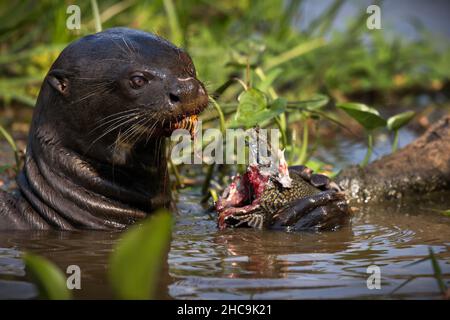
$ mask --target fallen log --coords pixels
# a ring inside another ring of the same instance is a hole
[[[347,167],[337,176],[336,181],[345,191],[351,202],[356,203],[364,203],[397,200],[412,197],[419,197],[437,191],[450,190],[450,114],[434,124],[420,137],[408,145],[394,153],[383,157],[371,163],[363,168],[358,165]]]

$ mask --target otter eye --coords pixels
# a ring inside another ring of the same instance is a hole
[[[136,75],[135,75],[130,78],[130,84],[132,88],[136,89],[140,88],[145,85],[148,81],[147,80],[144,76]]]

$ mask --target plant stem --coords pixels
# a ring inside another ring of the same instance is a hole
[[[396,151],[398,147],[398,143],[399,135],[398,130],[395,130],[394,135],[394,140],[392,146],[392,153]]]
[[[373,137],[372,132],[368,132],[368,147],[367,152],[365,156],[365,157],[361,163],[360,162],[361,167],[365,167],[369,162],[372,154],[373,144]]]
[[[284,113],[276,117],[275,120],[278,127],[281,132],[283,149],[284,147],[285,149],[288,145],[287,132],[287,125],[286,114]],[[256,75],[262,80],[266,80],[266,76],[263,70],[259,67],[255,70]],[[272,85],[268,88],[268,92],[273,100],[277,99],[278,95]]]
[[[210,102],[211,101],[219,116],[220,130],[223,134],[225,133],[226,129],[225,119],[221,106],[217,103],[215,99],[211,97],[209,97]],[[208,168],[207,174],[204,181],[202,188],[202,194],[206,195],[209,189],[210,182],[214,173],[215,163],[212,163]]]
[[[283,128],[282,122],[279,117],[276,117],[274,118],[277,126],[281,133],[282,145],[283,148],[286,148],[288,146],[287,137],[285,130]]]
[[[278,56],[269,59],[265,65],[265,68],[268,69],[274,68],[274,67],[296,58],[315,49],[325,45],[325,41],[322,37],[318,39],[314,39],[307,42],[303,42],[293,48],[289,50],[284,52]]]
[[[208,193],[210,182],[212,178],[214,172],[215,164],[215,163],[212,164],[208,166],[207,172],[202,188],[202,194],[204,195]]]
[[[177,167],[173,162],[171,158],[169,156],[169,161],[170,167],[171,167],[175,177],[176,181],[177,188],[178,187],[183,187],[182,178],[179,172]]]
[[[216,101],[214,98],[210,97],[209,98],[210,102],[211,101],[219,116],[220,129],[223,135],[224,132],[225,134],[226,127],[224,114],[221,107]]]
[[[95,26],[96,32],[100,32],[102,31],[102,27],[101,20],[100,18],[98,5],[96,0],[91,0],[91,5],[94,17],[95,22]]]
[[[174,43],[178,45],[182,45],[182,34],[179,22],[174,4],[172,0],[164,0],[163,3],[167,14],[172,35],[171,39]]]
[[[304,164],[306,160],[307,156],[308,145],[309,141],[309,130],[307,122],[307,119],[304,119],[303,131],[302,136],[302,141],[301,150],[298,163],[299,162],[300,164]]]
[[[10,146],[14,153],[16,165],[15,167],[15,171],[18,172],[20,170],[21,164],[19,152],[18,148],[14,140],[10,134],[8,133],[6,129],[1,126],[0,127],[0,136],[3,136],[6,140]]]

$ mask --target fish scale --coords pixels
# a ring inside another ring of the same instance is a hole
[[[268,185],[261,196],[260,201],[262,209],[267,213],[272,214],[279,210],[281,208],[294,200],[299,199],[313,195],[322,191],[315,187],[314,187],[297,174],[293,173],[291,174],[292,182],[292,188],[284,188],[276,182],[274,182]]]

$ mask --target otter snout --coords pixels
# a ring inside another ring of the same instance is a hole
[[[203,85],[200,81],[193,77],[188,77],[186,78],[177,78],[172,81],[168,91],[168,95],[169,105],[172,110],[177,110],[175,109],[181,108],[183,112],[188,114],[201,112],[208,102],[208,96],[205,89]]]

